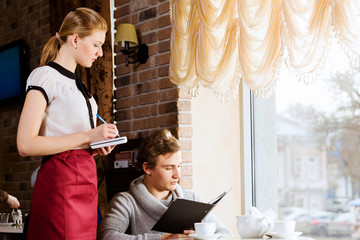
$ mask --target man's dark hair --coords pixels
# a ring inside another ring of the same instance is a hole
[[[138,150],[137,161],[134,166],[140,171],[143,172],[142,166],[144,162],[147,162],[148,167],[151,169],[155,167],[157,162],[157,156],[164,155],[170,153],[174,153],[180,151],[180,143],[171,133],[168,129],[161,129],[153,132],[148,136],[144,138]]]

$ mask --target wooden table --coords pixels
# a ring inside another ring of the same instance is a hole
[[[11,224],[0,224],[0,240],[21,240],[22,238],[23,229],[23,225],[17,226],[11,226]]]

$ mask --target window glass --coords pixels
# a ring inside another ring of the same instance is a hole
[[[329,239],[360,239],[360,186],[360,70],[351,68],[348,59],[337,44],[332,44],[331,48],[323,69],[315,80],[307,84],[299,81],[283,66],[277,86],[276,99],[277,153],[277,179],[278,215],[280,219],[296,220],[296,231],[302,232],[302,236],[307,236],[322,240]]]

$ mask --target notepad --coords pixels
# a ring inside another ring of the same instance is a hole
[[[91,148],[94,149],[108,146],[112,146],[125,143],[127,142],[127,137],[125,136],[121,137],[117,137],[112,139],[109,139],[92,143],[90,145]]]
[[[184,230],[194,229],[194,222],[201,222],[207,215],[216,205],[231,189],[229,189],[208,203],[195,201],[186,199],[178,198],[172,201],[168,208],[153,227],[152,230],[169,233],[183,233]]]

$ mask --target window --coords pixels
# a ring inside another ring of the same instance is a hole
[[[328,57],[327,67],[319,79],[308,85],[297,81],[285,68],[277,85],[277,93],[267,99],[257,99],[250,95],[250,125],[251,153],[252,193],[252,205],[263,211],[271,209],[278,213],[278,219],[294,219],[297,223],[296,230],[303,232],[303,236],[309,236],[315,239],[348,239],[352,236],[360,236],[360,162],[358,158],[360,151],[360,69],[350,69],[348,58],[334,45]]]
[[[360,206],[359,198],[360,164],[358,158],[360,150],[360,72],[350,68],[348,59],[337,46],[333,45],[324,70],[317,80],[308,85],[297,81],[285,67],[278,82],[275,105],[277,132],[276,130],[277,156],[277,189],[279,218],[297,220],[296,230],[303,232],[303,236],[309,236],[315,239],[349,239],[352,234],[360,234],[357,229],[360,222],[356,221],[356,212]],[[270,125],[267,121],[255,126],[255,131],[265,125]],[[256,172],[256,179],[262,178],[262,173]],[[262,164],[263,160],[255,158],[256,164]],[[262,108],[255,104],[255,108]],[[354,203],[357,199],[359,203]]]

